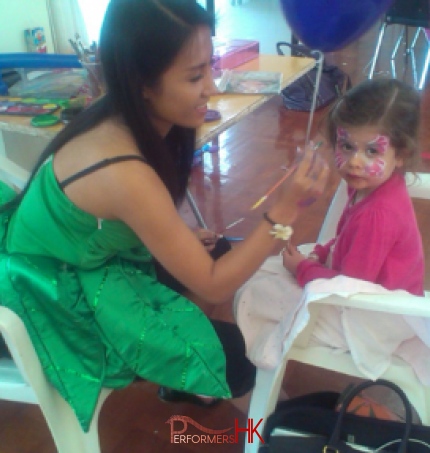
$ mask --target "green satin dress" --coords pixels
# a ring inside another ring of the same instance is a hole
[[[193,303],[158,282],[156,278],[151,255],[128,226],[118,221],[100,220],[76,207],[61,190],[55,177],[51,158],[41,167],[19,207],[14,211],[0,214],[0,303],[14,310],[24,321],[48,379],[73,408],[83,429],[88,430],[101,387],[121,388],[132,382],[137,376],[155,383],[184,391],[224,398],[232,396],[226,380],[226,363],[222,346],[209,320]],[[0,205],[12,198],[15,192],[0,183]]]

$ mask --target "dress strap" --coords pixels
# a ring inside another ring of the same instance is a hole
[[[65,187],[84,176],[92,173],[100,169],[115,163],[120,162],[134,160],[138,160],[144,162],[146,162],[143,156],[133,155],[122,155],[120,156],[116,156],[111,158],[107,158],[92,165],[70,176],[59,183],[60,188],[64,190]]]

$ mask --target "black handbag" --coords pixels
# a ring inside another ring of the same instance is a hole
[[[412,424],[412,411],[411,404],[402,390],[395,384],[385,380],[366,381],[351,389],[341,404],[340,409],[336,409],[340,394],[335,392],[321,392],[307,395],[282,402],[268,419],[263,434],[264,444],[259,448],[259,453],[355,453],[364,451],[382,453],[430,453],[430,427]],[[405,410],[405,422],[393,421],[360,416],[348,413],[347,409],[354,397],[358,396],[364,389],[375,385],[387,387],[394,391],[400,398]]]
[[[324,62],[316,102],[316,109],[327,106],[351,87],[350,77],[337,66],[328,64]],[[317,68],[315,67],[281,91],[284,105],[287,109],[302,111],[310,111],[311,109],[317,74]],[[278,55],[285,55],[281,47],[287,47],[291,49],[291,54],[295,56],[304,56],[314,58],[310,49],[300,44],[293,44],[286,42],[278,42],[276,45]]]

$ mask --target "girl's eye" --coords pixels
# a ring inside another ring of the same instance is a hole
[[[370,156],[375,156],[380,154],[378,149],[374,148],[368,148],[367,150],[367,154]]]
[[[353,145],[349,143],[344,141],[340,141],[339,143],[338,141],[338,145],[342,151],[350,153],[348,152],[350,152],[354,150],[354,149]]]

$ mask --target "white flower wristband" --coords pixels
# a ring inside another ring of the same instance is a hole
[[[272,228],[269,233],[271,235],[276,239],[280,239],[286,241],[290,240],[291,237],[293,233],[294,232],[292,227],[287,225],[287,226],[277,223],[271,219],[267,213],[266,211],[263,215],[263,217],[266,221],[272,225]]]

